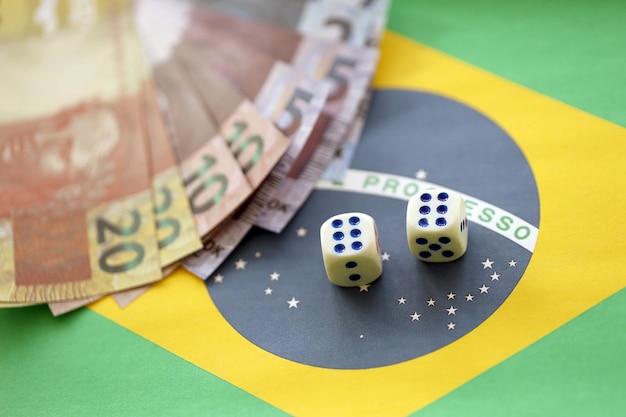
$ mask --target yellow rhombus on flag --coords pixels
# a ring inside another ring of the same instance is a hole
[[[422,357],[385,367],[354,370],[326,369],[296,363],[269,353],[244,338],[224,319],[207,294],[202,282],[181,270],[124,310],[120,310],[110,298],[95,304],[92,309],[169,351],[291,414],[301,416],[328,416],[367,415],[404,416],[429,404],[518,352],[624,287],[626,277],[618,272],[624,262],[622,255],[625,224],[616,208],[616,193],[626,188],[626,177],[619,174],[626,152],[625,129],[472,66],[389,31],[382,44],[383,56],[375,82],[375,88],[428,91],[464,103],[495,121],[514,138],[532,167],[539,192],[541,220],[536,248],[523,278],[503,305],[477,328],[452,344]],[[589,262],[577,260],[582,252]],[[589,156],[581,164],[580,155]]]
[[[0,361],[3,416],[129,415],[310,416],[484,416],[488,415],[621,416],[626,408],[626,364],[623,353],[626,346],[625,201],[626,179],[625,56],[623,52],[625,2],[574,3],[570,2],[470,2],[459,4],[397,0],[393,4],[374,87],[376,92],[392,90],[427,93],[461,104],[492,121],[511,137],[531,168],[539,198],[539,229],[527,268],[504,302],[469,333],[427,354],[387,365],[361,369],[340,369],[303,364],[271,353],[245,337],[225,318],[205,283],[180,269],[122,311],[109,296],[84,310],[53,319],[45,307],[0,310]],[[481,229],[474,217],[470,233]],[[384,275],[370,290],[386,283]],[[308,230],[309,238],[316,238],[317,230]]]

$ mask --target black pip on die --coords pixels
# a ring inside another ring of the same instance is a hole
[[[375,280],[382,274],[382,263],[380,255],[380,247],[378,235],[374,219],[370,216],[359,212],[353,212],[336,215],[330,218],[323,223],[320,228],[320,240],[325,269],[329,280],[335,285],[347,287],[365,285]]]
[[[430,189],[412,196],[407,205],[406,225],[408,245],[410,250],[414,256],[423,261],[439,263],[453,261],[459,258],[466,252],[468,241],[468,233],[465,203],[461,195],[452,191],[441,189]]]

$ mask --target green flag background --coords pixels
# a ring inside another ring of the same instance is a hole
[[[277,416],[285,413],[221,379],[187,362],[90,310],[86,309],[54,319],[46,307],[0,310],[0,416],[157,416],[162,415]],[[626,1],[579,2],[534,0],[523,2],[393,0],[388,23],[389,29],[524,86],[622,126],[626,127]],[[415,416],[534,416],[620,416],[626,413],[626,290],[622,290],[534,344],[423,409],[415,412]],[[590,276],[590,281],[603,279]]]
[[[571,2],[563,0],[512,2],[486,1],[482,0],[461,2],[447,1],[394,0],[387,28],[548,96],[620,125],[626,126],[626,27],[626,2],[606,0],[595,2]],[[626,381],[626,290],[623,290],[528,348],[415,414],[415,416],[547,416],[617,416],[626,415]],[[602,277],[588,277],[592,280]]]

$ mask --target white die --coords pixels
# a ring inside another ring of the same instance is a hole
[[[370,283],[378,278],[382,272],[382,265],[378,235],[374,219],[369,215],[357,212],[352,212],[335,215],[324,222],[320,228],[320,240],[325,269],[329,280],[334,284],[345,287],[358,286]]]
[[[426,262],[435,262],[439,263],[453,261],[459,258],[466,252],[468,241],[468,233],[465,203],[461,195],[455,192],[436,188],[432,188],[421,192],[411,197],[407,205],[406,225],[408,245],[410,250],[415,257]]]

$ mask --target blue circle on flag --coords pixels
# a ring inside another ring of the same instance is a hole
[[[225,319],[243,336],[262,349],[292,361],[325,368],[358,369],[385,366],[417,358],[442,348],[469,333],[494,313],[515,288],[529,263],[533,246],[525,242],[539,225],[539,201],[533,174],[524,156],[512,138],[494,122],[468,106],[434,94],[401,90],[378,90],[373,93],[369,115],[348,176],[362,180],[347,187],[316,189],[280,235],[255,228],[206,282],[210,296]],[[468,214],[469,243],[466,254],[455,262],[436,264],[419,261],[409,252],[405,227],[406,199],[426,182],[460,192],[469,197]],[[330,217],[343,212],[365,212],[375,219],[379,236],[383,271],[379,279],[368,285],[344,288],[333,285],[326,277],[320,248],[319,227]]]

